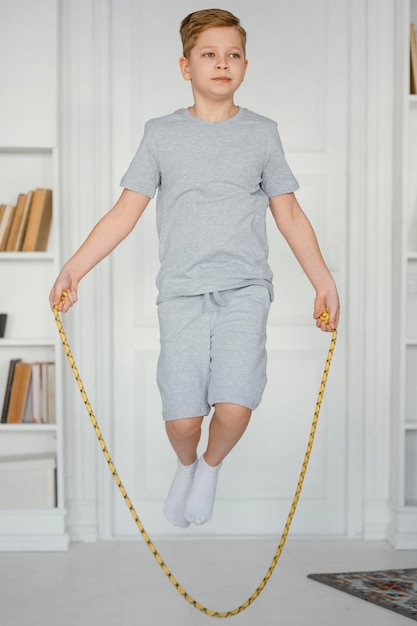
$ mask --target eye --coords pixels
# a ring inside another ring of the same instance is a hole
[[[231,52],[230,57],[234,59],[238,59],[240,58],[240,54],[238,53],[232,53]]]
[[[205,52],[203,56],[209,58],[210,58],[214,57],[214,53],[210,52]]]

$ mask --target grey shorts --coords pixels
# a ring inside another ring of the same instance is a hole
[[[259,405],[266,383],[266,325],[271,302],[268,289],[261,285],[252,285],[247,287],[193,296],[182,297],[160,303],[158,309],[161,349],[157,370],[157,381],[161,395],[164,421],[207,415],[216,403],[231,403],[241,405],[253,410]]]

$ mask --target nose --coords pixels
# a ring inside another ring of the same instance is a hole
[[[227,57],[222,59],[220,58],[218,59],[216,63],[216,67],[219,69],[227,69],[228,67],[228,61]]]

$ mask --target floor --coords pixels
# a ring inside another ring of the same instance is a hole
[[[0,557],[0,623],[5,626],[188,626],[205,625],[219,621],[198,611],[182,598],[156,562],[143,540],[89,544],[73,544],[68,553],[3,553]],[[387,543],[350,540],[312,540],[289,538],[274,573],[264,590],[252,605],[241,614],[222,621],[239,626],[405,626],[414,621],[305,578],[308,573],[416,567],[417,551],[394,551]],[[156,546],[177,580],[197,601],[213,610],[226,611],[242,604],[258,586],[268,568],[277,547],[276,540],[218,540],[160,540]]]

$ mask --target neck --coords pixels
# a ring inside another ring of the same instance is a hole
[[[215,122],[223,121],[234,117],[239,111],[239,107],[232,102],[221,104],[216,104],[216,105],[197,102],[188,109],[191,115],[198,118],[206,121]]]

